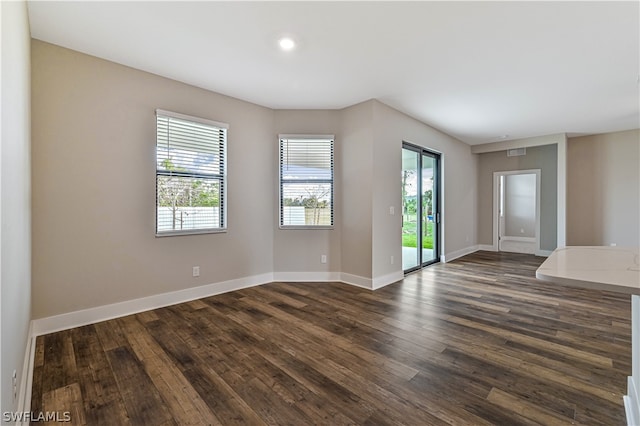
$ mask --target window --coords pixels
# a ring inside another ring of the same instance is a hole
[[[279,146],[280,165],[279,169],[280,193],[280,210],[279,227],[284,228],[332,228],[334,221],[333,209],[334,177],[334,136],[297,136],[281,135]]]
[[[225,207],[226,189],[226,148],[227,124],[160,110],[156,110],[157,122],[156,167],[156,236],[219,232],[226,230],[226,211]]]

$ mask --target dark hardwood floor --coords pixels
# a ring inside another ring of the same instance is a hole
[[[274,283],[38,337],[32,395],[32,411],[70,411],[73,424],[111,425],[221,424],[328,425],[407,425],[626,424],[622,399],[631,370],[630,297],[611,293],[563,287],[535,280],[535,270],[544,259],[526,255],[479,252],[446,264],[438,264],[374,292],[339,283]]]

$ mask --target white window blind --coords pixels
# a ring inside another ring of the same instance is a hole
[[[280,164],[280,215],[279,224],[281,228],[331,228],[334,223],[334,136],[289,136],[281,135],[279,152]]]
[[[156,181],[156,235],[175,235],[224,231],[226,227],[225,201],[226,195],[226,154],[227,124],[165,111],[157,110]]]

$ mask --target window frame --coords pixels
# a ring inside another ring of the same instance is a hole
[[[331,230],[335,228],[335,135],[331,134],[278,134],[278,212],[277,216],[278,224],[278,228],[282,230]],[[313,140],[331,140],[331,150],[330,148],[331,157],[330,161],[331,165],[331,179],[314,179],[313,182],[318,183],[329,183],[331,189],[330,196],[331,206],[330,215],[331,225],[283,225],[283,186],[287,183],[300,183],[300,181],[288,180],[283,180],[282,154],[283,142],[284,139]]]
[[[228,228],[227,217],[227,165],[228,133],[229,125],[225,123],[160,109],[156,109],[155,114],[156,119],[155,124],[156,133],[155,154],[154,158],[155,164],[155,237],[166,237],[188,235],[226,233]],[[221,171],[220,175],[213,175],[201,173],[185,172],[165,172],[158,168],[158,117],[174,118],[180,120],[204,125],[216,128],[223,133],[224,137],[219,164]],[[193,229],[160,231],[158,229],[158,176],[177,176],[207,180],[218,181],[220,185],[219,194],[219,214],[220,226],[216,228],[197,228]]]

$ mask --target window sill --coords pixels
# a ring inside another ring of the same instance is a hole
[[[168,231],[154,234],[158,238],[165,237],[177,236],[194,235],[207,234],[226,233],[228,228],[217,228],[215,229],[204,229],[190,230],[172,231]]]
[[[321,225],[315,226],[285,226],[281,225],[280,224],[279,229],[284,230],[333,230],[335,226],[319,226]]]

